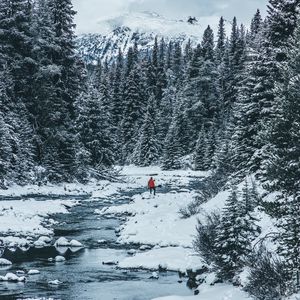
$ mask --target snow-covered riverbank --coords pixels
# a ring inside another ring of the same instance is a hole
[[[117,267],[123,269],[167,270],[185,272],[204,268],[205,264],[200,256],[193,250],[193,242],[196,232],[197,219],[204,219],[207,214],[213,211],[222,209],[229,195],[229,191],[223,191],[209,201],[201,205],[199,213],[184,219],[179,211],[186,206],[198,196],[193,187],[201,182],[209,173],[184,170],[185,171],[162,171],[159,167],[147,168],[141,168],[130,166],[123,169],[120,174],[121,182],[111,183],[107,181],[93,182],[87,185],[75,184],[66,184],[58,186],[36,186],[14,187],[0,192],[1,199],[12,198],[0,202],[0,240],[11,247],[32,245],[42,236],[52,237],[54,222],[51,218],[52,214],[60,213],[67,214],[69,208],[80,204],[80,197],[89,197],[89,201],[102,201],[110,205],[94,211],[95,219],[99,216],[119,216],[122,221],[120,228],[116,228],[119,243],[128,246],[132,245],[134,249],[118,260]],[[206,274],[205,282],[199,286],[199,296],[191,297],[170,297],[163,300],[185,300],[189,299],[214,300],[239,300],[250,299],[241,289],[225,284],[210,285],[215,281],[213,275]],[[273,222],[261,212],[257,212],[257,216],[261,223],[262,233],[258,239],[274,230]],[[129,201],[120,205],[112,203],[112,196],[130,190],[135,193]],[[150,176],[154,176],[157,186],[157,196],[151,196],[147,190],[147,182]],[[44,199],[40,201],[36,199],[30,199],[30,195],[43,197],[54,196],[55,200]],[[13,199],[20,196],[23,200]],[[244,188],[241,183],[239,189]]]

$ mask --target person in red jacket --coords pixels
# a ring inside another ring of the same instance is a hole
[[[150,177],[149,181],[148,182],[148,189],[150,190],[150,194],[152,194],[152,190],[154,195],[156,194],[156,190],[155,179],[154,181],[153,177]]]

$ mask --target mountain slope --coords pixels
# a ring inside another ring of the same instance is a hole
[[[192,19],[188,21],[178,20],[169,20],[155,13],[143,12],[145,13],[128,14],[100,22],[98,26],[102,29],[102,33],[84,34],[78,37],[77,42],[78,53],[83,60],[88,63],[93,63],[99,59],[103,61],[107,60],[109,61],[118,55],[119,47],[124,54],[128,51],[129,47],[137,43],[141,52],[147,52],[152,48],[155,37],[164,38],[166,43],[171,41],[180,43],[184,47],[189,40],[194,44],[199,43],[203,29],[196,20]]]

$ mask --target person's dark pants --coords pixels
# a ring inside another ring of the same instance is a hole
[[[150,193],[151,195],[153,190],[153,194],[156,195],[156,191],[155,186],[154,188],[150,188]]]

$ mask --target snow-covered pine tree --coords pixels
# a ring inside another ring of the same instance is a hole
[[[282,67],[284,82],[279,86],[278,95],[276,99],[276,106],[275,117],[271,128],[269,128],[269,147],[268,158],[265,163],[268,180],[271,182],[274,189],[283,191],[289,195],[295,195],[299,189],[300,167],[299,156],[300,158],[300,132],[299,128],[300,120],[300,105],[299,101],[300,93],[300,53],[300,24],[295,33],[295,37],[291,39],[289,46],[289,50],[287,54],[288,61]]]
[[[76,173],[76,161],[75,157],[76,145],[76,135],[74,131],[75,115],[75,110],[74,103],[79,94],[81,82],[80,80],[81,70],[76,60],[75,49],[75,39],[73,18],[75,14],[72,4],[70,0],[48,0],[47,5],[54,32],[54,41],[55,47],[52,47],[50,52],[53,68],[56,73],[52,78],[54,85],[51,95],[51,100],[47,96],[49,105],[44,114],[43,130],[44,134],[43,139],[44,156],[42,158],[42,163],[47,167],[52,169],[49,175],[49,180],[73,180]],[[55,162],[56,168],[52,168],[53,162]]]
[[[197,141],[193,159],[194,161],[194,169],[203,171],[206,170],[205,165],[204,167],[205,155],[206,148],[207,136],[204,127],[205,126],[203,126],[199,134],[198,140]]]
[[[273,50],[276,54],[275,58],[278,62],[286,60],[286,48],[288,40],[293,34],[295,29],[297,25],[297,21],[299,14],[299,0],[287,0],[283,1],[279,0],[269,0],[267,21],[268,31],[268,38],[271,43]]]
[[[221,17],[219,21],[218,30],[218,35],[217,33],[218,38],[215,53],[216,51],[216,59],[219,64],[221,64],[223,60],[225,54],[226,46],[226,37],[225,22],[223,17]]]
[[[0,189],[5,188],[6,182],[6,181],[9,177],[11,169],[12,154],[12,150],[10,142],[11,137],[10,135],[10,131],[8,127],[8,124],[5,123],[4,117],[2,112],[0,110],[0,138],[1,142],[0,149]]]
[[[219,269],[218,276],[223,279],[232,279],[242,268],[244,264],[244,258],[252,251],[251,242],[259,231],[259,229],[255,224],[255,220],[251,215],[251,213],[248,209],[247,197],[245,197],[245,193],[241,198],[236,186],[232,186],[230,195],[223,210],[222,217],[216,244],[217,262]]]
[[[258,9],[255,14],[252,20],[251,19],[250,33],[248,41],[252,47],[255,47],[255,42],[257,41],[256,39],[258,34],[261,32],[262,28],[263,22],[260,10]]]
[[[297,194],[285,198],[282,203],[282,209],[285,215],[278,221],[278,225],[281,229],[281,233],[279,239],[280,245],[278,249],[279,253],[285,258],[285,266],[292,279],[292,280],[289,284],[292,292],[298,292],[300,283],[300,237],[300,220],[299,216],[300,204],[300,197],[298,192]]]
[[[152,94],[149,99],[146,113],[145,117],[144,122],[141,129],[139,143],[138,142],[139,148],[139,165],[144,166],[149,166],[154,164],[158,162],[159,157],[160,153],[160,145],[158,139],[157,132],[156,109],[156,97]]]
[[[124,80],[123,75],[124,77],[124,60],[123,55],[120,49],[119,50],[119,51],[115,66],[115,69],[113,70],[114,74],[112,85],[112,101],[113,99],[112,108],[112,112],[113,124],[116,129],[120,126],[120,123],[122,119],[123,101],[123,96]]]
[[[173,170],[180,169],[181,167],[180,159],[181,155],[180,156],[181,152],[181,147],[180,143],[177,139],[177,127],[174,118],[169,128],[169,130],[165,140],[163,151],[162,165],[162,169],[165,170]]]
[[[140,70],[137,65],[132,69],[132,70],[126,80],[124,92],[124,98],[123,117],[121,123],[122,144],[123,148],[122,153],[122,161],[127,163],[131,161],[132,157],[133,151],[138,141],[138,133],[143,109],[142,105],[143,101],[142,93],[145,92],[140,90]]]
[[[86,93],[84,93],[78,102],[78,110],[79,108],[77,123],[77,127],[80,134],[80,139],[87,153],[88,153],[87,162],[89,162],[90,167],[96,170],[102,170],[112,166],[115,160],[114,150],[115,148],[115,141],[111,132],[110,115],[109,111],[105,106],[105,96],[91,84],[90,84]]]

